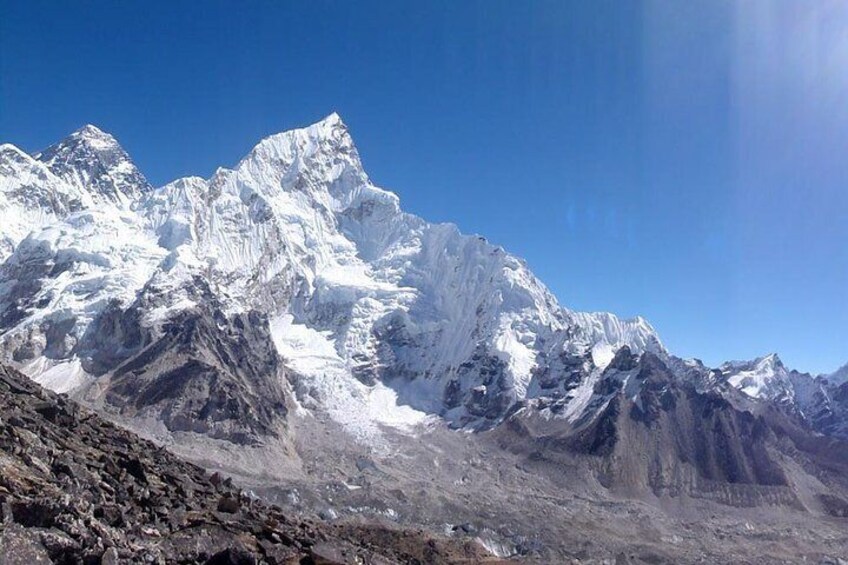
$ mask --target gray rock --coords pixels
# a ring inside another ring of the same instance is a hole
[[[41,543],[36,533],[30,532],[17,524],[5,525],[0,532],[0,565],[12,565],[53,564],[47,551]]]

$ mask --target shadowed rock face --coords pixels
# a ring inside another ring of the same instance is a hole
[[[753,493],[759,487],[788,487],[786,477],[766,446],[776,439],[763,418],[736,409],[721,396],[711,393],[698,393],[691,387],[677,383],[667,367],[656,356],[644,355],[638,362],[638,372],[632,377],[642,382],[639,391],[633,399],[618,393],[592,424],[575,436],[573,446],[579,451],[605,458],[601,474],[602,481],[613,487],[631,489],[650,488],[655,494],[686,491],[693,495],[713,484],[749,485]],[[786,488],[785,501],[792,503],[792,492]]]
[[[121,562],[241,564],[256,563],[448,563],[466,560],[485,563],[489,556],[474,543],[450,542],[412,531],[396,532],[376,525],[324,524],[291,517],[246,495],[219,475],[208,476],[201,468],[182,461],[159,447],[105,421],[66,398],[48,392],[13,370],[0,368],[0,563],[117,563]]]
[[[160,333],[153,335],[138,326],[122,333],[128,337],[128,343],[116,343],[115,352],[133,352],[113,372],[105,389],[106,403],[126,416],[151,415],[162,421],[169,430],[197,432],[239,444],[254,444],[269,436],[278,437],[288,411],[284,384],[285,374],[274,351],[268,330],[268,319],[256,312],[228,317],[208,305],[182,312],[166,322]],[[116,318],[124,320],[133,318],[119,313]],[[99,323],[111,324],[110,318]],[[99,347],[96,351],[102,352],[107,348]]]
[[[645,491],[658,496],[688,496],[713,500],[734,506],[774,504],[803,508],[792,477],[800,466],[820,479],[825,468],[829,470],[833,492],[818,493],[820,504],[815,505],[833,516],[841,512],[845,477],[848,473],[846,458],[837,454],[848,452],[848,444],[816,435],[777,409],[756,413],[739,408],[716,392],[698,392],[695,387],[676,378],[661,359],[651,353],[636,357],[622,350],[596,386],[596,394],[606,394],[606,403],[590,421],[567,429],[561,424],[541,424],[525,414],[514,417],[510,430],[533,438],[532,447],[539,456],[548,457],[554,453],[569,453],[588,460],[601,484],[611,490],[632,495]],[[627,371],[625,381],[620,377],[622,368]]]

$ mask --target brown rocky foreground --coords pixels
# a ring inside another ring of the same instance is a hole
[[[419,530],[398,530],[376,524],[328,523],[286,515],[279,507],[266,505],[218,474],[209,475],[201,468],[178,458],[166,450],[103,419],[62,396],[47,391],[14,370],[0,366],[0,565],[48,563],[135,563],[286,564],[487,563],[499,562],[472,540],[443,539]]]

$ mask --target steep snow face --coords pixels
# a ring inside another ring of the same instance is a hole
[[[565,342],[565,329],[586,326],[581,347],[590,348],[602,341],[608,349],[628,344],[638,351],[662,347],[645,321],[623,322],[610,315],[575,315],[564,310],[522,262],[478,237],[462,235],[453,225],[433,225],[401,212],[396,195],[371,185],[346,127],[335,113],[316,125],[266,138],[231,171],[221,170],[208,184],[199,179],[182,179],[152,194],[142,207],[164,246],[191,248],[183,256],[197,259],[214,280],[227,283],[218,289],[240,300],[230,302],[237,310],[249,303],[296,316],[296,322],[330,335],[348,374],[365,381],[402,377],[403,400],[421,409],[442,412],[445,389],[458,379],[465,394],[480,384],[478,375],[457,376],[461,366],[478,352],[503,364],[502,375],[491,394],[508,394],[510,401],[526,397],[539,352],[548,343]]]
[[[91,323],[108,308],[138,308],[144,325],[155,330],[182,311],[196,308],[198,297],[211,292],[227,317],[258,309],[272,320],[271,336],[305,407],[324,410],[364,439],[376,437],[375,424],[398,427],[421,422],[423,413],[439,414],[458,425],[496,422],[517,402],[564,391],[563,376],[584,382],[609,364],[618,348],[666,354],[652,327],[642,318],[626,321],[605,313],[579,313],[564,309],[520,259],[476,236],[462,235],[454,225],[430,223],[401,211],[397,196],[371,184],[345,124],[335,113],[315,125],[267,137],[232,169],[220,169],[208,180],[190,176],[153,191],[112,137],[88,126],[38,156],[47,167],[23,155],[17,158],[65,191],[79,194],[80,208],[97,208],[87,213],[54,212],[41,223],[49,225],[18,246],[0,276],[5,352],[37,378],[57,389],[63,373],[81,383],[91,343],[82,339]],[[70,363],[82,356],[82,369]]]
[[[36,159],[43,162],[54,174],[79,190],[89,192],[96,205],[111,204],[126,208],[143,194],[151,190],[150,186],[126,153],[112,136],[91,125],[87,125],[73,133],[67,138],[36,155]]]
[[[327,412],[331,417],[345,425],[356,438],[379,448],[383,448],[380,426],[387,426],[411,433],[417,425],[427,422],[428,415],[410,407],[398,404],[397,393],[381,383],[366,384],[350,377],[350,368],[338,352],[329,334],[317,331],[305,325],[293,323],[293,315],[284,314],[271,321],[271,331],[276,348],[287,363],[288,367],[302,377],[297,382],[296,392],[306,408]]]
[[[124,308],[134,301],[138,293],[160,268],[166,253],[139,224],[134,214],[118,214],[89,210],[70,214],[63,221],[52,224],[30,235],[19,244],[14,253],[0,269],[3,282],[0,292],[2,346],[7,356],[21,363],[29,375],[46,386],[65,392],[74,386],[60,379],[64,374],[75,386],[85,382],[85,373],[79,363],[92,354],[89,350],[99,339],[88,334],[89,326],[107,307]],[[68,370],[56,368],[64,365]]]
[[[33,230],[54,222],[74,211],[89,207],[92,203],[87,193],[67,184],[56,176],[44,165],[11,144],[0,145],[0,227],[0,262],[6,259],[20,242]]]
[[[653,327],[643,317],[637,317],[631,320],[623,320],[612,314],[603,312],[593,313],[569,312],[572,323],[579,330],[574,343],[591,352],[594,364],[601,369],[605,368],[612,360],[619,349],[626,346],[632,351],[638,353],[647,351],[655,353],[663,353],[664,349]]]
[[[652,329],[644,321],[624,322],[609,314],[574,314],[564,310],[522,262],[478,237],[462,235],[453,225],[434,225],[401,211],[396,195],[371,185],[345,124],[334,114],[316,125],[266,138],[232,170],[220,170],[209,182],[185,178],[151,194],[140,208],[158,234],[160,244],[180,253],[214,281],[234,310],[253,306],[293,316],[295,323],[329,335],[343,364],[345,377],[372,384],[388,378],[399,389],[402,401],[429,412],[448,413],[444,398],[449,387],[459,388],[461,395],[471,396],[481,384],[479,372],[468,366],[471,359],[497,366],[496,382],[483,385],[501,408],[527,396],[540,351],[556,343],[584,351],[598,345],[613,350],[627,343],[637,351],[662,349]],[[582,336],[579,344],[566,338],[573,330]],[[467,412],[462,408],[452,413],[460,420]],[[316,386],[308,390],[326,391],[326,387]]]
[[[312,126],[272,136],[264,140],[232,170],[221,169],[208,181],[196,178],[181,179],[154,192],[142,201],[139,211],[156,231],[161,245],[171,250],[186,248],[202,264],[207,276],[220,285],[221,290],[233,294],[232,308],[241,309],[258,301],[264,308],[278,308],[290,301],[295,291],[305,296],[312,293],[319,273],[348,268],[362,271],[366,266],[357,256],[356,246],[339,231],[335,214],[366,193],[378,198],[389,194],[369,186],[350,136],[338,117],[334,115]]]

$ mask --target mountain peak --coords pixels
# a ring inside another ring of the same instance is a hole
[[[771,353],[757,359],[755,362],[758,367],[774,369],[784,366],[780,358],[777,353]]]
[[[52,172],[70,184],[90,194],[96,202],[106,202],[126,207],[143,193],[153,189],[114,137],[93,125],[89,124],[78,129],[64,139],[35,155],[36,159],[43,162]]]
[[[346,127],[341,117],[337,112],[333,111],[328,115],[324,118],[318,122],[318,124],[339,125]]]
[[[277,186],[285,176],[290,182],[302,172],[309,172],[313,181],[338,188],[344,185],[346,193],[357,187],[368,183],[358,152],[348,129],[337,112],[333,112],[323,119],[308,126],[285,131],[263,138],[239,164],[237,168],[256,177],[265,179],[267,185],[269,179],[277,179],[269,183]],[[342,176],[347,180],[338,184]]]
[[[114,139],[110,134],[108,134],[96,126],[92,124],[86,124],[72,133],[71,136],[79,136],[86,137],[90,138],[107,137]]]
[[[274,143],[287,142],[294,139],[299,138],[303,140],[325,140],[346,141],[353,145],[353,143],[347,126],[337,112],[333,112],[320,120],[305,126],[286,130],[270,135],[260,141],[257,147]]]
[[[734,361],[723,364],[720,369],[729,383],[751,397],[773,399],[792,395],[792,388],[787,370],[776,353],[771,353],[749,361]]]
[[[319,138],[331,138],[340,139],[347,138],[352,143],[348,127],[337,112],[333,112],[322,119],[304,128],[297,129],[284,132],[281,135],[289,134],[300,131],[307,133],[308,137]]]
[[[848,363],[847,363],[841,367],[834,372],[828,375],[822,375],[826,378],[832,383],[838,386],[848,381]]]
[[[91,124],[86,124],[72,133],[64,140],[59,143],[78,143],[83,144],[96,151],[123,150],[115,138],[110,134]]]
[[[0,156],[5,160],[9,160],[18,162],[23,161],[31,161],[32,157],[13,144],[9,143],[0,144]]]
[[[83,148],[89,151],[96,151],[100,152],[112,150],[122,150],[116,139],[110,134],[104,131],[92,124],[87,124],[75,130],[64,138],[41,152],[34,154],[34,157],[39,160],[44,161],[50,158],[49,154],[56,152],[60,148],[72,148],[78,151]]]
[[[96,135],[107,135],[105,132],[93,124],[86,124],[77,130],[78,133],[82,133]]]
[[[785,368],[780,358],[777,353],[770,353],[768,354],[759,356],[752,359],[728,361],[721,365],[721,369],[725,372],[729,372],[745,370],[765,370],[772,371],[778,368]]]

